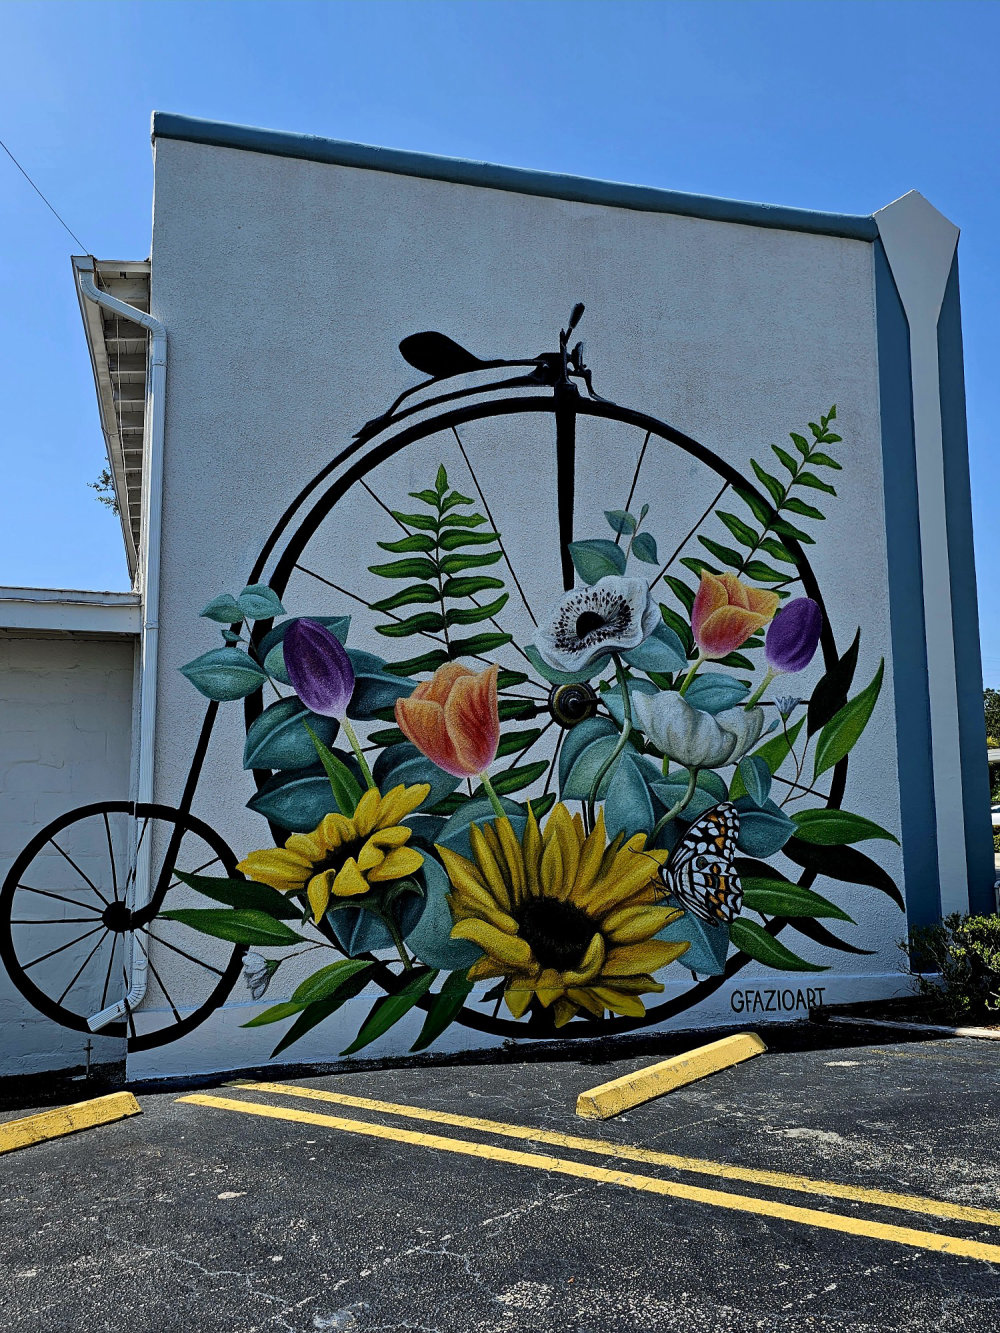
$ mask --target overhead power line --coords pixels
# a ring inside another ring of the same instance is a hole
[[[0,145],[17,168],[67,232],[84,253],[90,253],[87,249],[35,183],[1,138]]]

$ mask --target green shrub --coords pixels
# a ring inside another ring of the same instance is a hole
[[[955,912],[935,926],[913,929],[903,947],[910,957],[911,969],[917,976],[919,994],[941,1005],[952,1020],[982,1021],[1000,1011],[1000,916],[964,916]]]
[[[994,847],[995,853],[1000,853],[1000,831],[994,831],[993,836]]]

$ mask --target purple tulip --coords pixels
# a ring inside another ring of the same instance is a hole
[[[343,721],[355,686],[355,676],[351,662],[343,646],[332,633],[315,621],[300,617],[290,625],[283,639],[284,664],[290,681],[301,702],[314,713]]]
[[[822,627],[822,613],[818,604],[810,598],[804,597],[790,601],[777,612],[768,629],[765,641],[765,654],[772,672],[799,672],[809,665],[818,645]]]

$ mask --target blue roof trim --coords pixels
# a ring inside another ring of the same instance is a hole
[[[835,236],[871,242],[878,238],[877,224],[871,216],[844,215],[710,197],[667,190],[371,146],[320,137],[210,121],[158,111],[152,115],[152,138],[166,138],[481,187],[648,212],[661,212],[703,219]]]

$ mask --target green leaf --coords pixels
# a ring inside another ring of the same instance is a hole
[[[252,1028],[267,1025],[284,1019],[301,1012],[303,1006],[293,1001],[285,1001],[271,1007],[240,1026],[244,1028]]]
[[[253,910],[283,919],[292,920],[301,920],[301,910],[288,897],[272,887],[249,880],[225,878],[186,873],[174,870],[176,877],[191,888],[213,900],[224,903],[228,907]]]
[[[820,490],[836,497],[837,493],[834,487],[811,473],[802,472],[797,479],[798,483],[810,488]]]
[[[777,517],[772,524],[773,531],[780,536],[793,539],[803,544],[815,544],[814,538],[810,535],[783,519]]]
[[[842,464],[838,462],[828,455],[821,452],[817,452],[812,454],[809,460],[811,464],[823,466],[837,470],[842,470]]]
[[[271,1053],[272,1060],[312,1029],[331,1015],[362,991],[368,983],[368,975],[364,972],[359,972],[345,982],[336,993],[321,1001],[308,1005],[301,1013],[296,1021],[285,1034]]]
[[[443,464],[440,464],[436,475],[435,484],[435,491],[438,497],[443,496],[447,489],[448,485],[447,473]]]
[[[376,626],[377,632],[387,637],[404,637],[419,633],[427,633],[441,630],[445,622],[440,612],[421,612],[389,624]]]
[[[757,521],[766,527],[770,526],[774,517],[773,510],[754,492],[748,488],[736,485],[732,489],[748,507]]]
[[[867,687],[841,708],[823,728],[817,742],[815,757],[814,778],[832,767],[850,751],[865,729],[880,693],[884,672],[884,659],[881,659],[875,675]]]
[[[464,1005],[466,999],[473,989],[474,983],[469,981],[465,971],[453,971],[446,979],[441,989],[433,999],[417,1039],[411,1047],[411,1052],[421,1051],[430,1046],[445,1030],[453,1021]]]
[[[494,543],[499,539],[500,534],[492,531],[476,531],[454,528],[440,535],[439,544],[442,549],[449,552],[464,546],[487,545]]]
[[[785,582],[794,577],[787,572],[779,571],[759,560],[752,560],[747,564],[745,572],[748,577],[758,582]]]
[[[486,576],[467,576],[456,578],[450,578],[445,581],[442,590],[445,598],[452,599],[475,595],[482,591],[501,589],[505,586],[502,579]]]
[[[772,475],[766,472],[756,460],[751,459],[751,466],[757,478],[769,493],[776,505],[780,505],[785,495],[785,489],[780,481]]]
[[[770,447],[781,462],[792,475],[794,477],[800,465],[786,451],[773,443]]]
[[[827,671],[814,688],[808,707],[808,734],[812,735],[826,725],[846,703],[857,665],[860,639],[859,627],[850,646],[832,667]]]
[[[657,546],[653,537],[648,532],[641,532],[633,539],[631,547],[631,554],[644,563],[656,565],[658,561]]]
[[[739,761],[738,772],[745,792],[757,806],[763,806],[769,797],[771,784],[771,771],[765,759],[755,755],[748,755]]]
[[[301,942],[305,942],[306,938],[266,912],[252,909],[177,909],[160,912],[160,918],[177,921],[207,935],[244,945],[265,946],[280,946]]]
[[[605,516],[612,529],[620,535],[631,535],[636,529],[637,524],[634,516],[624,510],[604,511]]]
[[[385,748],[389,746],[406,742],[406,737],[398,727],[390,727],[368,733],[368,741],[372,744]]]
[[[368,567],[370,572],[386,578],[412,578],[426,580],[435,578],[437,574],[437,569],[433,561],[427,558],[419,557],[411,558]]]
[[[794,432],[790,432],[790,437],[798,450],[804,457],[808,456],[810,450],[810,446],[807,440],[800,434]]]
[[[427,553],[433,551],[435,547],[435,541],[433,537],[425,533],[415,533],[398,540],[389,542],[381,541],[376,544],[381,548],[392,553],[421,552]]]
[[[759,534],[752,528],[735,515],[726,512],[718,511],[716,516],[723,522],[733,536],[742,544],[752,549],[758,544]]]
[[[242,623],[244,617],[241,609],[235,599],[229,594],[222,594],[211,601],[203,608],[199,615],[221,624],[235,624]]]
[[[899,839],[876,823],[862,816],[836,809],[810,809],[796,812],[792,817],[799,838],[805,842],[825,846],[850,844],[869,839],[885,839],[898,844]]]
[[[905,910],[904,900],[897,885],[883,868],[856,848],[847,845],[831,846],[818,846],[794,837],[784,845],[783,853],[790,861],[817,874],[845,882],[872,887],[890,897],[900,910]]]
[[[783,879],[759,878],[742,878],[743,895],[743,907],[769,916],[828,918],[843,920],[854,925],[853,919],[839,907],[812,890]]]
[[[424,672],[432,672],[449,660],[447,652],[443,649],[436,649],[427,653],[392,664],[387,664],[385,672],[400,676],[409,676]]]
[[[396,511],[389,511],[395,519],[407,526],[430,532],[436,532],[438,527],[437,520],[432,516],[417,513],[413,514]],[[433,492],[422,492],[412,498],[420,498],[429,494],[433,495]]]
[[[306,767],[315,762],[314,748],[304,723],[310,723],[314,730],[326,744],[332,743],[339,727],[335,719],[314,715],[295,697],[281,699],[270,705],[254,720],[247,733],[243,756],[243,769],[292,769]]]
[[[501,597],[486,605],[450,609],[447,614],[446,620],[447,626],[473,624],[489,619],[500,611],[509,599],[509,594],[505,592]]]
[[[677,636],[687,657],[692,656],[694,647],[693,635],[690,627],[682,617],[670,608],[661,603],[660,608],[661,616],[665,625],[672,630]]]
[[[491,652],[512,641],[512,636],[508,634],[499,632],[486,632],[462,639],[452,639],[449,648],[449,657],[453,660],[465,656],[476,656]]]
[[[438,494],[435,490],[427,489],[409,493],[410,498],[415,498],[430,506],[437,507],[440,498]]]
[[[698,541],[717,559],[737,570],[742,569],[743,558],[738,552],[704,536],[699,536]]]
[[[513,792],[521,790],[529,786],[544,774],[548,769],[550,763],[546,760],[540,760],[530,764],[511,768],[497,774],[491,778],[492,784],[498,795],[508,795]],[[478,795],[485,794],[479,789]]]
[[[493,564],[500,560],[503,555],[503,551],[498,550],[465,555],[455,554],[446,555],[440,563],[440,569],[443,574],[450,575],[459,573],[464,569],[481,567]]]
[[[556,792],[550,792],[540,797],[534,798],[528,801],[527,805],[534,815],[535,819],[539,821],[549,812],[556,801]]]
[[[361,798],[362,792],[360,785],[346,765],[332,753],[308,724],[304,724],[329,780],[334,800],[340,813],[348,817],[352,817]]]
[[[265,620],[285,614],[285,609],[280,600],[269,586],[262,584],[255,584],[246,586],[237,599],[237,603],[244,617],[249,620]]]
[[[497,751],[497,757],[501,757],[527,749],[541,734],[541,728],[527,728],[521,730],[505,732],[500,739]]]
[[[382,612],[391,612],[401,607],[416,604],[438,602],[440,595],[437,589],[429,583],[413,584],[391,596],[371,604],[371,610]]]
[[[626,556],[624,551],[612,541],[604,539],[596,539],[570,543],[568,548],[575,568],[582,579],[589,584],[594,584],[604,577],[623,574],[626,566]]]
[[[339,990],[349,978],[359,973],[370,971],[372,964],[363,960],[338,960],[325,966],[309,976],[293,992],[292,999],[300,1008],[328,998]]]
[[[473,514],[447,514],[441,518],[438,526],[442,528],[451,527],[460,527],[471,528],[479,526],[487,520],[483,515],[475,513]]]
[[[756,923],[738,917],[732,924],[730,937],[733,944],[742,952],[751,958],[779,971],[799,971],[818,972],[828,970],[825,966],[810,963],[795,954]]]
[[[705,571],[718,575],[720,572],[717,568],[698,558],[688,557],[682,557],[680,563],[692,571],[698,578]]]
[[[209,651],[179,669],[201,694],[212,700],[224,702],[243,698],[259,690],[268,677],[263,669],[244,652],[234,647],[224,647]]]
[[[755,670],[755,664],[749,659],[742,654],[734,651],[728,654],[724,657],[716,660],[717,665],[729,667],[735,669],[747,671],[751,671]]]
[[[816,520],[823,520],[826,518],[818,509],[793,496],[786,499],[782,508],[800,516]]]
[[[760,544],[760,549],[770,555],[774,558],[790,564],[794,566],[798,563],[795,558],[780,541],[770,538],[765,538]]]
[[[474,503],[474,500],[470,497],[465,496],[456,491],[452,491],[444,500],[442,504],[442,513],[460,505],[468,505]]]
[[[671,575],[666,575],[665,579],[676,597],[690,614],[693,608],[696,592],[680,579]]]
[[[378,1038],[409,1012],[430,987],[438,974],[436,968],[417,972],[397,994],[382,997],[376,1001],[353,1042],[341,1052],[342,1056],[353,1054]]]

